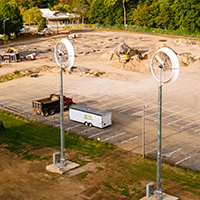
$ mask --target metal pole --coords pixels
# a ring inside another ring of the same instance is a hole
[[[162,195],[161,182],[162,182],[161,175],[161,143],[162,131],[161,133],[162,126],[161,122],[162,118],[162,85],[160,82],[159,86],[158,99],[158,133],[157,150],[157,189],[156,191],[157,195],[156,199],[158,200],[162,200],[163,199]]]
[[[145,156],[145,107],[148,107],[148,105],[144,105],[143,108],[143,130],[142,139],[143,153],[143,159]]]
[[[57,35],[58,33],[58,19],[57,21]]]
[[[6,40],[5,29],[5,20],[3,20],[4,33],[4,43],[4,45],[6,41],[5,40]]]
[[[145,156],[145,106],[143,106],[143,159]]]
[[[61,142],[61,166],[65,166],[65,162],[66,160],[64,155],[65,141],[64,133],[63,124],[64,124],[63,121],[64,123],[63,116],[63,82],[62,71],[62,67],[60,67],[60,126]]]

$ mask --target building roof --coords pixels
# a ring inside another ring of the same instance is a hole
[[[48,8],[42,8],[44,9],[39,9],[42,14],[43,17],[49,20],[55,20],[53,19],[58,20],[68,19],[75,18],[80,18],[80,15],[78,15],[71,13],[71,14],[66,12],[54,11],[52,11]]]

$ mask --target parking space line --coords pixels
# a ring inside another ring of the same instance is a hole
[[[150,153],[158,149],[156,148],[152,150],[146,152],[146,154]],[[162,148],[165,146],[167,145],[162,145]]]
[[[134,139],[138,138],[138,136],[134,136],[136,137],[133,137],[129,139],[125,140],[119,143],[121,144],[125,143]]]
[[[128,105],[135,102],[146,99],[144,98],[140,99],[139,99],[126,103],[125,103],[122,105],[120,105],[113,107],[113,109],[124,106],[124,105]]]
[[[198,152],[190,156],[188,156],[185,158],[175,163],[175,165],[176,165],[191,158],[192,157],[196,156],[198,153]]]
[[[106,103],[100,106],[104,106],[117,102],[122,102],[124,100],[118,101],[120,100],[117,100],[113,101]]]
[[[187,118],[198,113],[200,113],[200,111],[196,113],[194,113],[192,114],[179,119],[167,124],[167,126],[171,124],[173,124],[177,122]]]
[[[141,104],[137,106],[132,107],[134,108],[141,107],[139,106],[144,106],[146,104]],[[149,102],[147,103],[150,103],[155,101],[157,100],[153,100]],[[128,116],[132,116],[136,113],[133,113]]]
[[[161,156],[171,157],[171,155],[181,150],[181,148],[180,148],[176,150],[175,150],[170,153],[161,154],[163,155]]]
[[[178,94],[180,94],[191,90],[192,89],[190,88],[186,90],[183,90],[177,93]],[[198,87],[192,88],[193,89],[199,88],[199,85]]]
[[[136,137],[133,137],[127,140],[129,140],[130,141],[134,139],[137,139],[138,137],[139,136],[134,136]]]
[[[200,93],[200,91],[198,91],[189,95],[190,96]]]
[[[102,142],[105,141],[109,140],[114,138],[125,134],[125,132],[121,132],[123,133],[120,133],[116,135],[110,137],[103,140],[102,141]]]
[[[93,135],[92,135],[87,138],[91,138],[102,134],[108,132],[112,130],[113,129],[108,129],[110,130],[106,130]]]
[[[147,154],[156,150],[158,149],[156,148],[147,152],[145,153]]]
[[[164,119],[165,119],[172,116],[178,112],[174,113],[173,113],[164,117],[161,118]],[[180,105],[176,105],[172,107],[167,109],[168,110],[169,110],[175,107],[178,107]],[[157,122],[157,120],[154,120],[154,122]]]
[[[193,132],[195,133],[197,132],[200,131],[200,129],[198,129]]]
[[[84,125],[82,124],[77,124],[79,125],[72,126],[71,129]],[[69,130],[69,128],[68,128],[64,130]]]
[[[189,126],[193,124],[198,122],[199,121],[200,121],[200,120],[196,120],[197,121],[194,121],[185,125],[185,126],[180,127],[180,129],[184,129],[184,128]]]
[[[156,106],[152,107],[150,107],[146,108],[146,112],[152,109],[158,107]],[[134,113],[134,115],[138,113],[142,113],[143,112],[143,108],[142,110]],[[166,103],[161,104],[164,105],[168,103]],[[145,116],[145,118],[146,118],[146,117]]]
[[[78,132],[78,134],[82,133],[95,129],[95,127],[91,127],[91,128],[86,129],[82,131]]]
[[[120,113],[133,109],[144,105],[144,103],[142,104],[140,104],[136,106],[134,106],[130,108],[124,109],[118,112],[119,113]],[[154,100],[152,101],[151,102],[156,101]],[[131,116],[133,114],[128,115]],[[150,103],[150,102],[149,102],[149,103]]]

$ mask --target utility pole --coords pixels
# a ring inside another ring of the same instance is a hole
[[[143,158],[145,158],[145,108],[149,106],[148,105],[144,105],[143,108],[143,138],[142,136],[143,140],[142,138],[143,153]]]
[[[4,45],[6,43],[6,39],[5,26],[5,22],[9,20],[9,18],[8,18],[4,20],[3,21],[4,34]]]

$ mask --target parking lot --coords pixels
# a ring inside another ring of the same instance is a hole
[[[111,111],[113,122],[112,126],[102,129],[84,126],[83,124],[75,122],[69,120],[69,111],[64,111],[64,130],[70,130],[86,137],[100,140],[103,142],[108,142],[117,145],[121,148],[141,154],[142,152],[142,141],[143,105],[149,105],[145,110],[145,151],[147,155],[156,157],[157,153],[157,135],[158,105],[158,83],[150,73],[138,79],[131,81],[112,80],[108,78],[81,77],[73,75],[64,74],[64,95],[73,98],[74,102],[100,109]],[[199,149],[200,120],[199,101],[200,89],[199,84],[198,75],[191,72],[189,77],[184,71],[179,76],[175,83],[163,86],[162,139],[162,152],[163,162],[171,162],[176,165],[180,165],[194,169],[200,169],[199,158],[200,158]],[[25,77],[8,82],[1,83],[0,88],[1,93],[0,100],[1,105],[9,106],[20,110],[27,114],[33,119],[52,126],[60,127],[60,117],[59,113],[46,117],[36,115],[33,111],[31,105],[32,100],[47,97],[53,93],[59,93],[59,74],[45,73],[36,78]],[[132,76],[138,76],[134,72]]]

